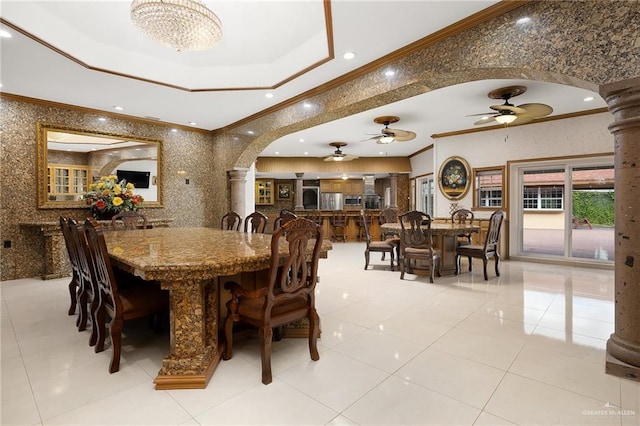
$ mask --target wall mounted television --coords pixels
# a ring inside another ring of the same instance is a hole
[[[132,183],[137,188],[149,188],[150,180],[150,172],[133,171],[125,170],[117,170],[116,173],[119,181],[123,179],[128,183]]]

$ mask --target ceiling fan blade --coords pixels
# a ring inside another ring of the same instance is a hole
[[[356,155],[345,154],[342,161],[350,161],[358,159],[360,157],[354,156]]]
[[[496,111],[502,111],[507,110],[517,114],[521,114],[526,112],[526,110],[522,108],[514,106],[500,104],[502,105],[491,105],[490,108]]]
[[[524,114],[528,116],[530,115],[535,118],[547,116],[553,112],[553,108],[548,105],[544,104],[536,103],[532,103],[528,104],[522,104],[517,107],[525,110]]]
[[[481,116],[490,116],[496,114],[496,112],[494,111],[490,112],[482,113],[467,115],[466,116],[466,117]]]
[[[477,121],[473,124],[476,125],[482,125],[496,122],[495,120],[495,116],[491,116]]]
[[[395,130],[394,129],[395,134],[394,135],[394,140],[398,142],[404,142],[412,140],[416,138],[416,134],[415,132],[407,131],[399,130],[401,131]]]

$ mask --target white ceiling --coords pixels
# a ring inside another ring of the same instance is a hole
[[[329,57],[323,2],[319,0],[233,0],[204,2],[222,20],[224,37],[220,44],[208,51],[179,53],[150,41],[134,27],[129,18],[130,1],[48,1],[2,0],[0,15],[9,25],[2,25],[13,37],[0,39],[0,80],[3,92],[112,112],[114,106],[122,106],[126,115],[158,119],[163,122],[182,125],[196,121],[196,127],[211,130],[223,127],[338,77],[496,3],[492,0],[407,1],[387,0],[332,0],[331,5],[331,22],[335,59]],[[484,80],[441,89],[283,137],[269,146],[262,155],[311,156],[319,157],[331,154],[334,149],[327,144],[333,141],[347,142],[344,153],[362,156],[406,156],[432,143],[431,134],[474,128],[478,118],[466,115],[488,112],[490,105],[502,102],[487,98],[488,91],[509,85],[524,84],[529,90],[511,101],[515,104],[544,103],[553,107],[555,115],[604,107],[605,103],[597,93],[561,85],[515,80]],[[380,145],[364,139],[380,132],[382,127],[372,120],[381,115],[400,116],[400,121],[389,127],[413,131],[418,137],[409,142]],[[286,83],[280,84],[304,69],[324,60],[320,65]],[[352,61],[342,59],[342,53],[350,50],[358,54]],[[582,101],[587,96],[596,97],[591,103]],[[48,43],[50,48],[38,43],[34,38]],[[273,93],[273,98],[266,98],[265,93]]]

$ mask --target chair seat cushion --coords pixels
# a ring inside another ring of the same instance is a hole
[[[369,245],[369,249],[389,250],[393,250],[394,246],[386,241],[372,241]]]
[[[274,305],[271,312],[271,317],[273,318],[283,314],[298,311],[302,312],[308,310],[308,298],[302,295],[297,297],[279,299]],[[253,299],[249,298],[242,298],[237,312],[242,316],[257,320],[262,320],[264,317],[264,308],[265,298],[257,298]]]
[[[418,255],[423,255],[428,256],[429,254],[429,250],[427,249],[418,248],[410,247],[406,247],[405,250],[405,254]],[[439,255],[439,251],[437,249],[433,249],[432,252],[434,256]]]

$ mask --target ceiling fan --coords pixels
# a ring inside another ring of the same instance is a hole
[[[539,103],[530,103],[516,106],[508,102],[510,98],[514,97],[526,92],[527,88],[524,86],[508,86],[510,87],[499,88],[488,93],[488,97],[492,99],[503,99],[505,104],[489,106],[494,112],[475,114],[469,116],[484,116],[483,118],[475,122],[474,125],[482,125],[494,122],[507,125],[510,124],[516,125],[528,123],[535,119],[549,115],[553,112],[553,108],[548,105]]]
[[[333,154],[325,158],[324,157],[324,161],[351,161],[359,158],[353,155],[348,154],[344,154],[340,148],[348,145],[344,142],[333,142],[328,145],[335,147],[337,147]]]
[[[388,128],[389,124],[398,122],[400,118],[396,116],[382,116],[380,117],[376,117],[373,121],[378,124],[383,124],[385,127],[381,131],[381,133],[365,140],[375,140],[379,144],[388,144],[394,142],[403,142],[412,140],[416,137],[416,133],[410,131]]]

